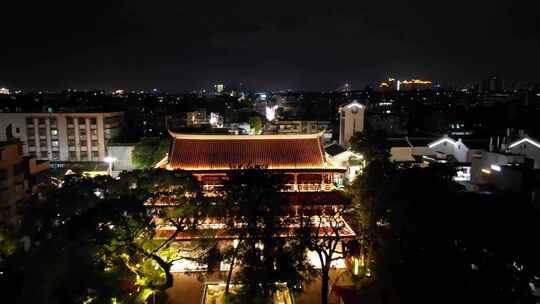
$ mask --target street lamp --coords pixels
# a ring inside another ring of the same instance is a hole
[[[108,156],[104,158],[104,161],[108,163],[109,164],[109,168],[108,171],[110,176],[112,176],[112,166],[113,162],[117,160],[115,157]]]

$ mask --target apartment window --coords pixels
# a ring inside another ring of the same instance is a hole
[[[30,151],[28,152],[29,156],[34,157],[36,157],[36,152],[34,151]]]
[[[32,126],[32,128],[28,128],[27,131],[28,136],[35,136],[35,130]]]
[[[70,151],[68,155],[69,159],[72,160],[76,160],[76,152],[74,151]]]
[[[71,128],[67,130],[68,137],[69,136],[74,136],[75,134],[75,132],[73,128]]]
[[[90,121],[91,126],[92,125],[96,125],[97,123],[97,119],[95,118],[91,118]]]
[[[86,141],[87,138],[86,135],[81,135],[80,138],[82,144],[82,141]]]
[[[97,147],[99,144],[97,140],[93,140],[91,144],[93,145],[91,146]]]
[[[87,135],[87,133],[86,129],[83,129],[79,130],[79,135]]]
[[[75,140],[68,140],[68,146],[75,146],[76,145]]]
[[[33,147],[35,147],[35,140],[28,140],[28,146]]]
[[[85,123],[85,118],[79,118],[78,121],[79,125],[84,125]]]
[[[80,154],[81,160],[88,160],[88,153],[84,151],[81,151]]]
[[[72,117],[67,117],[66,120],[68,125],[73,125],[74,122]]]
[[[58,136],[58,129],[51,129],[51,135],[54,136]]]
[[[47,141],[41,141],[39,142],[40,144],[40,148],[42,149],[46,149],[47,147]]]
[[[29,125],[33,125],[34,121],[33,122],[33,118],[29,117],[27,118],[26,119],[26,124]]]
[[[99,160],[99,152],[97,151],[92,151],[92,159],[95,160]]]
[[[56,125],[57,123],[57,119],[55,118],[50,118],[50,125]]]
[[[46,134],[46,129],[44,128],[39,128],[38,132],[39,134],[39,136],[45,136]]]
[[[58,147],[59,146],[59,142],[57,140],[53,140],[51,143],[52,146],[54,147]]]
[[[40,125],[46,124],[45,123],[45,119],[43,118],[39,118],[38,121]]]
[[[6,179],[7,179],[7,169],[0,169],[0,181],[2,181]]]
[[[58,151],[53,151],[52,154],[52,159],[54,160],[58,160],[60,159],[60,155]]]
[[[97,129],[91,129],[90,133],[91,131],[91,135],[97,135]]]
[[[46,151],[41,151],[40,154],[41,158],[48,158],[48,152]]]

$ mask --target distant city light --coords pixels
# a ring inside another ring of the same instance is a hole
[[[10,94],[10,90],[7,88],[2,87],[1,89],[0,87],[0,94],[3,95],[8,95]]]
[[[501,167],[499,165],[495,165],[493,164],[489,167],[493,170],[499,172],[501,171]]]

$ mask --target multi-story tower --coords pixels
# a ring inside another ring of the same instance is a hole
[[[106,156],[106,142],[120,134],[123,117],[122,112],[94,113],[41,113],[0,113],[0,141],[5,140],[19,139],[23,144],[23,153],[40,159],[54,161],[102,161]]]
[[[350,145],[350,138],[357,132],[362,132],[364,129],[364,116],[365,106],[361,104],[356,101],[350,103],[340,107],[339,109],[340,119],[340,135],[339,142],[341,145],[348,146]]]

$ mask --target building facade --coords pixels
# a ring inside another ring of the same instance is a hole
[[[322,138],[325,143],[329,143],[332,139],[332,126],[330,121],[302,120],[276,120],[278,121],[269,122],[265,124],[264,130],[264,134],[310,134],[319,133],[324,131]]]
[[[7,224],[14,224],[16,217],[16,204],[23,199],[25,194],[24,181],[23,152],[21,144],[3,142],[5,143],[0,143],[0,223]]]
[[[38,175],[42,172],[48,170],[48,162],[40,162],[33,158],[23,157],[23,143],[15,141],[16,142],[0,142],[0,225],[5,224],[12,225],[17,223],[18,216],[17,215],[18,204],[26,197],[26,194],[32,192],[34,187],[38,182]]]
[[[348,147],[350,144],[350,140],[353,135],[358,132],[362,132],[364,129],[364,118],[365,106],[361,104],[356,101],[354,101],[339,108],[340,122],[340,133],[339,142],[340,144]]]
[[[522,155],[531,160],[534,169],[540,169],[540,142],[528,137],[525,137],[512,143],[508,146],[507,151],[514,154]]]
[[[58,161],[102,161],[107,155],[106,148],[107,142],[119,135],[123,121],[123,114],[119,112],[110,112],[106,113],[0,113],[0,140],[19,139],[23,144],[23,153],[43,160]]]

